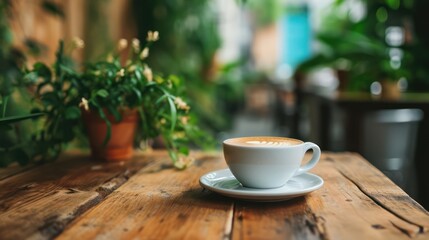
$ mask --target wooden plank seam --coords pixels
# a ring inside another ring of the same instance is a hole
[[[228,240],[231,239],[232,235],[232,233],[234,222],[235,208],[236,210],[235,205],[236,205],[235,202],[233,202],[229,210],[229,213],[226,220],[225,225],[224,237],[223,238],[224,240]]]
[[[352,183],[365,195],[369,198],[376,204],[390,213],[395,216],[404,221],[409,223],[410,224],[414,225],[419,228],[419,230],[417,234],[423,234],[425,231],[425,227],[410,221],[399,214],[396,213],[386,206],[376,198],[370,194],[365,191],[361,186],[352,179],[345,174],[341,169],[338,169],[339,173],[341,174]],[[406,235],[411,238],[412,237],[411,233],[390,221],[394,227],[398,229],[398,230]]]

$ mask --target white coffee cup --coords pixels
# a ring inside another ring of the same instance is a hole
[[[228,139],[223,142],[223,151],[225,160],[232,173],[243,186],[251,188],[277,188],[285,185],[288,180],[293,177],[301,174],[311,169],[316,165],[320,158],[321,152],[319,147],[315,144],[310,142],[306,142],[296,139],[280,137],[258,136],[253,137],[246,137],[232,138]],[[301,165],[305,152],[311,149],[313,150],[312,158],[302,166]]]

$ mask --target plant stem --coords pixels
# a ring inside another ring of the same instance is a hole
[[[9,97],[10,96],[4,96],[2,107],[2,116],[1,116],[2,118],[5,117],[7,105]]]

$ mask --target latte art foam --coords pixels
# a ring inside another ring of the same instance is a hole
[[[280,137],[261,136],[258,136],[254,137],[245,137],[235,138],[229,139],[224,141],[225,144],[241,146],[250,147],[285,147],[300,144],[304,143],[303,142],[299,140],[295,139]]]
[[[278,146],[287,146],[296,144],[297,143],[293,143],[285,141],[277,142],[279,141],[246,141],[246,144],[255,145],[261,145]]]

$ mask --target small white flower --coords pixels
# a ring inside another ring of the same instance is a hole
[[[178,132],[173,133],[173,139],[181,139],[186,138],[186,133],[182,131]]]
[[[107,62],[112,63],[114,60],[114,58],[112,54],[108,54],[108,55],[106,59]]]
[[[118,43],[118,51],[121,51],[125,49],[125,47],[126,49],[128,45],[128,41],[125,39],[120,39]]]
[[[157,31],[148,31],[147,35],[147,39],[145,39],[149,42],[154,42],[158,40],[159,40],[159,32]]]
[[[135,52],[138,52],[140,49],[140,43],[139,39],[135,38],[133,38],[132,41],[132,46]]]
[[[159,40],[159,32],[158,31],[154,31],[153,34],[153,39],[151,40],[155,41]]]
[[[130,72],[134,72],[136,69],[136,65],[131,65],[128,67],[128,71]]]
[[[186,111],[190,109],[190,108],[185,101],[183,101],[180,97],[176,97],[174,101],[178,108],[179,109],[186,110]]]
[[[184,168],[191,166],[194,162],[195,160],[196,159],[190,156],[180,155],[177,160],[173,165],[179,169],[186,169]]]
[[[116,76],[123,77],[125,76],[125,69],[121,68],[123,69],[121,69],[117,72]]]
[[[145,47],[140,54],[140,59],[143,60],[149,56],[149,48]]]
[[[153,74],[151,69],[147,66],[146,66],[143,72],[144,75],[148,81],[148,82],[152,82],[153,80]]]
[[[83,49],[85,47],[85,43],[84,42],[81,38],[77,37],[74,37],[72,41],[74,47],[78,49]]]
[[[188,116],[184,116],[180,118],[180,120],[183,125],[187,125],[189,121],[189,117]]]
[[[80,104],[79,102],[79,107],[82,107],[86,110],[84,111],[89,111],[89,107],[88,100],[84,98],[82,98]]]

